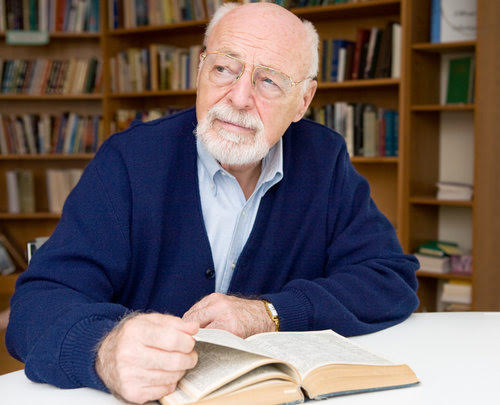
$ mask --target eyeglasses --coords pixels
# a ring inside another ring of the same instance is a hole
[[[246,61],[227,54],[216,52],[202,52],[201,57],[203,62],[210,82],[219,87],[227,87],[232,85],[243,75],[246,65]],[[308,78],[298,81],[293,81],[291,77],[273,68],[261,65],[253,65],[251,76],[252,86],[261,97],[270,100],[274,100],[286,97],[294,86],[308,79]]]

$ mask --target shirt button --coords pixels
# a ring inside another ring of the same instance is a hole
[[[205,275],[207,279],[211,279],[214,278],[215,274],[215,270],[213,269],[208,269],[205,271]]]

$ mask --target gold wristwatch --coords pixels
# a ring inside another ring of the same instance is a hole
[[[267,312],[272,321],[274,322],[276,327],[276,331],[280,331],[280,326],[278,314],[273,304],[268,301],[264,300],[262,300],[265,306]]]

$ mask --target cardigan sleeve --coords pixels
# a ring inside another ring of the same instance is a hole
[[[279,292],[262,296],[272,302],[279,314],[281,330],[311,330],[332,329],[343,335],[349,336],[374,332],[405,320],[418,307],[418,299],[416,294],[417,282],[415,272],[418,268],[418,262],[413,256],[403,254],[393,226],[378,209],[370,196],[370,190],[367,181],[357,173],[351,163],[344,147],[336,162],[329,193],[329,202],[327,224],[328,233],[326,250],[327,258],[324,268],[324,277],[311,280],[298,279],[287,282]]]
[[[119,292],[128,269],[130,256],[128,223],[130,194],[125,167],[118,152],[106,142],[85,170],[78,184],[65,202],[60,222],[50,238],[35,254],[27,270],[19,277],[11,303],[11,314],[6,336],[6,345],[12,355],[25,363],[25,373],[32,381],[48,383],[63,388],[89,387],[107,390],[95,371],[95,347],[103,336],[108,333],[127,311],[124,306],[113,303],[113,299]]]

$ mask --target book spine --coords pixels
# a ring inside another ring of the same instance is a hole
[[[431,5],[431,15],[430,34],[430,38],[432,43],[437,43],[441,42],[441,0],[432,0]]]
[[[391,67],[391,78],[399,78],[401,74],[401,25],[396,22],[393,26],[393,33],[392,44]]]
[[[332,42],[332,52],[331,67],[330,78],[329,78],[331,82],[335,82],[337,81],[339,62],[339,54],[343,41],[339,39],[334,39]]]
[[[19,190],[16,171],[11,170],[6,172],[6,179],[8,199],[8,209],[7,207],[9,213],[20,213],[21,209],[20,210],[20,205]]]
[[[0,32],[2,32],[6,31],[7,24],[6,17],[7,16],[6,11],[6,7],[5,0],[0,0]],[[1,73],[0,76],[1,78]]]
[[[386,126],[385,150],[385,156],[395,156],[394,151],[394,111],[385,111],[384,115]]]
[[[4,156],[9,154],[8,144],[7,143],[7,139],[6,128],[4,124],[4,119],[1,113],[0,114],[0,155],[4,155]]]

